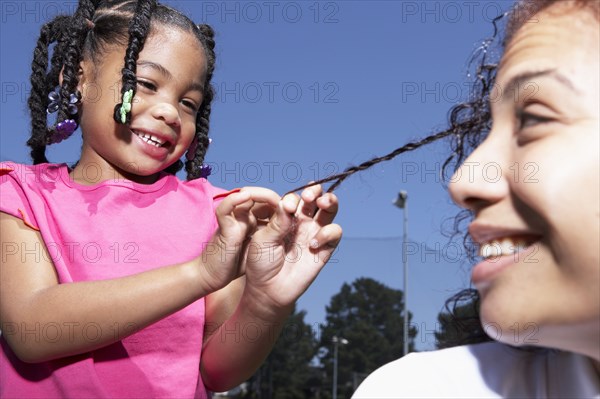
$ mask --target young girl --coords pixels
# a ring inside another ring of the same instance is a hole
[[[453,109],[450,129],[355,168],[335,179],[343,179],[352,173],[444,136],[455,136],[458,146],[456,156],[460,159],[474,146],[473,151],[451,179],[449,189],[454,201],[471,212],[473,219],[468,229],[470,237],[479,248],[480,261],[472,269],[472,281],[478,293],[481,327],[493,341],[428,352],[413,354],[384,366],[370,375],[354,393],[355,398],[447,397],[464,398],[504,397],[527,397],[600,398],[600,230],[599,158],[600,137],[600,2],[525,0],[518,4],[509,16],[502,59],[497,67],[484,58],[478,73],[482,97]],[[494,173],[485,174],[488,165]]]
[[[210,83],[215,63],[213,33],[208,26],[198,26],[175,10],[152,1],[81,1],[73,16],[60,16],[43,26],[34,54],[31,97],[32,135],[28,142],[35,165],[0,164],[0,220],[2,253],[0,283],[0,397],[207,397],[207,390],[224,391],[247,379],[265,359],[294,303],[316,276],[341,238],[341,228],[332,223],[337,210],[337,199],[315,187],[304,191],[301,198],[289,195],[282,199],[270,190],[252,187],[227,193],[208,184],[202,162],[209,143],[208,125],[213,92]],[[80,158],[75,167],[46,163],[45,146],[65,140],[80,125],[84,141]],[[188,181],[182,182],[175,175],[185,154]],[[49,46],[55,47],[48,66]]]

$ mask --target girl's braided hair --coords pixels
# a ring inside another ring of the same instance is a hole
[[[58,16],[43,26],[35,48],[32,65],[31,82],[32,88],[28,103],[31,115],[31,136],[27,142],[31,150],[31,156],[34,164],[48,162],[45,154],[46,146],[50,144],[53,130],[48,127],[46,110],[49,103],[48,95],[54,87],[59,86],[59,77],[62,70],[62,84],[60,84],[60,100],[57,123],[72,117],[69,113],[70,93],[75,93],[79,80],[79,64],[84,59],[91,59],[96,64],[101,60],[101,55],[115,45],[127,46],[122,73],[121,95],[130,90],[135,94],[137,88],[136,65],[139,54],[149,33],[155,24],[174,27],[195,35],[204,49],[207,61],[207,68],[204,86],[203,101],[196,118],[195,153],[190,155],[185,165],[188,179],[194,179],[201,176],[201,168],[209,143],[208,133],[212,100],[214,96],[214,90],[210,83],[215,68],[214,32],[209,25],[198,25],[175,9],[159,4],[154,0],[80,0],[73,16]],[[178,161],[165,170],[174,174],[184,166],[182,161]],[[50,47],[54,45],[51,59],[49,60]],[[116,123],[121,123],[121,119],[114,115]],[[126,124],[130,123],[130,114],[127,115]],[[121,104],[117,104],[115,110],[120,109]]]

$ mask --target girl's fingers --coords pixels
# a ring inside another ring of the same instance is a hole
[[[300,203],[300,197],[296,194],[293,193],[285,195],[281,202],[284,211],[290,214],[295,214],[298,207]]]
[[[340,225],[334,224],[328,224],[321,228],[313,238],[310,243],[310,245],[313,250],[326,249],[328,248],[332,250],[338,245],[342,237],[342,229]]]
[[[237,206],[246,202],[250,200],[250,194],[247,192],[238,192],[227,196],[218,206],[216,210],[216,214],[218,218],[222,218],[226,216],[231,214]]]
[[[281,198],[278,194],[271,190],[265,188],[259,187],[245,187],[240,190],[240,193],[248,194],[253,201],[257,203],[265,204],[270,206],[274,209],[277,208],[279,201],[280,203]]]
[[[255,205],[254,200],[248,200],[239,205],[237,205],[233,211],[233,214],[237,222],[245,224],[247,229],[246,233],[246,237],[250,236],[256,231],[257,225],[257,220],[251,210]]]
[[[216,215],[220,225],[227,222],[228,217],[232,217],[237,220],[251,223],[249,224],[256,226],[256,220],[259,219],[269,218],[277,207],[280,200],[279,195],[273,191],[264,188],[254,187],[245,187],[238,192],[228,195],[219,205],[216,210]]]
[[[322,185],[316,185],[306,188],[301,194],[301,202],[299,206],[298,212],[296,215],[297,217],[304,216],[309,218],[313,218],[318,210],[316,203],[316,201],[322,194]]]
[[[292,228],[294,223],[294,213],[297,208],[299,200],[296,194],[288,194],[281,200],[266,227],[260,230],[260,239],[266,242],[280,242],[289,232]]]
[[[321,197],[317,198],[316,204],[319,209],[315,217],[315,221],[321,226],[325,226],[332,223],[336,216],[338,211],[338,200],[334,193],[327,193]]]
[[[232,212],[236,217],[237,218],[243,218],[248,217],[252,208],[255,206],[255,202],[251,199],[248,200],[243,202],[235,206]]]
[[[257,220],[266,221],[272,217],[276,210],[277,209],[270,204],[260,203],[254,202],[254,206],[250,209],[252,213]]]

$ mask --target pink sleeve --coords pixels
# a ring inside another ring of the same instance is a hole
[[[25,174],[23,165],[4,163],[0,163],[0,211],[23,220],[24,224],[35,230],[39,230],[36,220],[30,205],[30,202],[23,187],[26,184],[19,178]]]

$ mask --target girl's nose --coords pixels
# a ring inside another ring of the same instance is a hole
[[[180,118],[178,110],[172,105],[166,102],[162,102],[155,105],[152,109],[151,113],[154,118],[158,119],[171,126],[176,127],[180,127]]]
[[[505,198],[509,193],[509,186],[507,178],[507,162],[505,158],[508,143],[501,143],[491,135],[480,144],[453,175],[449,185],[450,194],[455,203],[462,207],[476,212]]]

